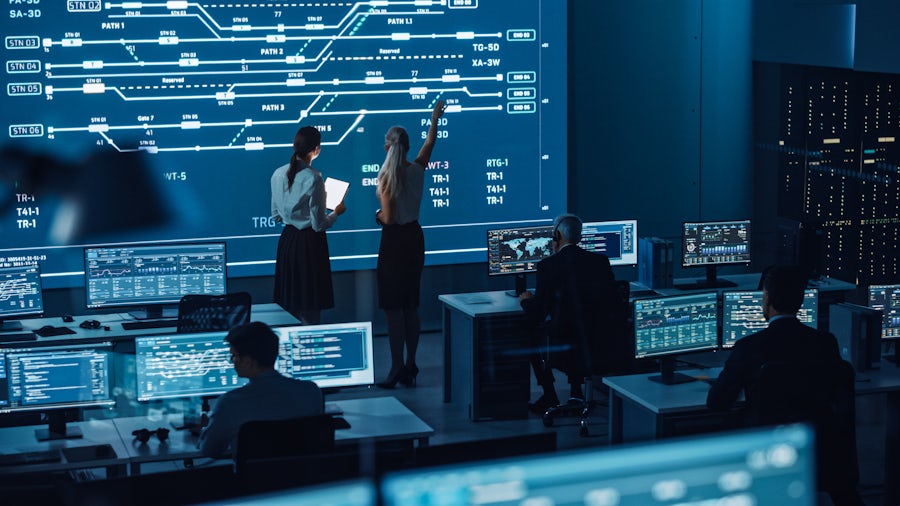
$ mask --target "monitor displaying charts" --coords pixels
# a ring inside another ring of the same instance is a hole
[[[868,306],[874,309],[880,309],[883,313],[882,338],[887,339],[895,339],[900,338],[900,285],[873,285],[868,288]]]

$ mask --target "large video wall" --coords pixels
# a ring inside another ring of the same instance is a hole
[[[0,117],[6,128],[0,148],[47,157],[62,167],[71,166],[74,187],[106,192],[88,198],[103,200],[111,193],[155,196],[170,220],[164,227],[100,231],[86,240],[65,241],[65,199],[53,193],[61,171],[50,171],[56,184],[26,192],[7,176],[0,209],[0,266],[40,261],[46,286],[77,286],[83,279],[82,247],[98,244],[227,241],[229,276],[270,275],[280,228],[270,217],[269,176],[290,159],[293,135],[300,126],[314,125],[323,132],[323,150],[313,165],[327,176],[350,181],[346,212],[328,234],[334,270],[374,268],[380,232],[372,216],[378,207],[374,185],[384,156],[383,135],[391,125],[403,125],[411,132],[413,158],[428,128],[431,108],[440,99],[448,104],[428,171],[420,221],[425,229],[428,264],[486,261],[486,230],[515,224],[546,223],[566,208],[566,2],[551,0],[378,0],[354,2],[123,2],[30,0],[10,3],[2,22],[5,93],[0,96]],[[106,184],[138,166],[146,166],[149,175],[140,187]],[[119,203],[103,215],[133,212],[128,199],[108,199]],[[82,167],[100,155],[105,172]]]

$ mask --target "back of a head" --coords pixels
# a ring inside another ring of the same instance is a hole
[[[267,324],[260,322],[252,322],[242,325],[236,326],[229,331],[225,339],[235,350],[238,355],[252,358],[262,367],[273,367],[278,355],[278,337]]]
[[[312,126],[304,126],[299,129],[295,136],[293,144],[295,155],[302,157],[313,150],[321,144],[321,134],[318,129]]]
[[[763,289],[767,294],[769,305],[780,313],[797,313],[802,305],[807,279],[802,269],[795,266],[774,266],[766,269],[766,275],[763,281]]]
[[[556,217],[554,221],[554,231],[558,232],[562,238],[571,243],[577,243],[581,240],[582,228],[582,222],[579,217],[573,214],[564,214]]]

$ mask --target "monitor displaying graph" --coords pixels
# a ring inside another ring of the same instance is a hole
[[[722,322],[722,346],[726,348],[733,347],[738,340],[750,334],[766,328],[768,324],[763,314],[762,305],[762,291],[724,291],[723,295]],[[804,299],[797,316],[801,322],[813,328],[818,328],[818,289],[809,288],[804,291]]]
[[[43,313],[42,287],[39,267],[35,265],[18,267],[0,268],[0,326],[5,318],[29,315],[39,315]]]
[[[634,306],[635,352],[636,358],[670,355],[692,351],[718,348],[717,322],[718,318],[718,302],[717,292],[706,293],[636,300]]]
[[[870,285],[868,291],[868,306],[872,308],[881,310],[883,315],[882,334],[882,338],[887,339],[895,339],[900,338],[900,285]]]
[[[87,308],[96,308],[169,304],[177,303],[184,295],[193,294],[221,295],[226,292],[226,266],[225,243],[186,244],[134,245],[84,248],[84,265]]]
[[[139,337],[135,338],[135,353],[137,384],[137,400],[142,401],[156,399],[220,395],[247,383],[246,379],[238,377],[230,360],[230,347],[224,340],[228,332],[209,332],[211,333],[177,334]]]

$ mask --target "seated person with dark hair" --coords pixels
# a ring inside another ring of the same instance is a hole
[[[559,402],[554,386],[553,367],[567,373],[572,398],[583,398],[581,384],[586,376],[598,370],[607,370],[622,355],[615,350],[624,344],[614,316],[618,311],[619,297],[609,259],[605,255],[584,250],[577,244],[581,240],[582,222],[576,215],[565,214],[557,217],[554,222],[553,240],[554,254],[540,261],[537,266],[535,295],[527,291],[520,294],[520,303],[528,318],[529,331],[534,332],[532,340],[535,351],[532,356],[532,366],[539,384],[543,389],[543,395],[529,407],[532,411],[541,414]],[[542,360],[541,351],[547,348],[547,342],[538,330],[548,316],[549,320],[547,327],[551,351],[549,364]]]
[[[208,426],[201,432],[198,445],[203,454],[210,457],[221,457],[230,446],[233,454],[239,427],[246,422],[260,420],[277,420],[322,414],[324,410],[323,394],[317,385],[310,381],[292,379],[283,376],[273,368],[278,355],[278,337],[265,323],[253,322],[232,328],[224,340],[230,344],[231,360],[239,377],[249,378],[249,383],[240,388],[227,392],[216,401],[211,411]]]
[[[721,410],[732,408],[742,390],[747,402],[747,424],[752,425],[770,424],[784,413],[766,413],[769,405],[760,399],[765,391],[761,389],[762,374],[771,366],[787,367],[797,371],[815,370],[824,375],[838,375],[841,361],[837,340],[833,334],[814,329],[800,322],[796,316],[802,304],[808,277],[799,268],[785,266],[767,268],[763,282],[762,311],[769,324],[767,328],[747,336],[737,341],[722,371],[708,392],[707,405],[710,409]],[[834,478],[827,483],[819,483],[820,488],[829,492],[836,505],[862,504],[855,490],[858,472],[855,468],[855,443],[849,455],[823,464],[830,467],[827,472]],[[834,382],[825,377],[809,383],[814,385],[808,394],[804,391],[799,394],[811,403],[822,394],[818,391],[831,387]],[[794,385],[783,385],[783,392],[789,392]],[[851,438],[850,433],[838,437]],[[815,368],[817,364],[824,367]]]

